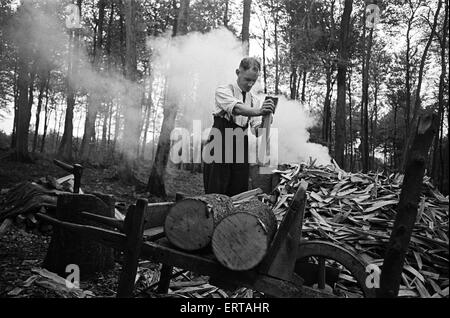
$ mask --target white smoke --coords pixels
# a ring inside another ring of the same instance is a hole
[[[278,129],[278,147],[279,151],[278,155],[280,163],[289,163],[308,162],[311,160],[316,160],[316,164],[322,165],[326,165],[330,163],[331,159],[328,148],[319,144],[309,142],[310,135],[308,130],[317,124],[315,119],[304,107],[301,102],[288,100],[284,97],[280,96],[272,127]]]
[[[62,78],[68,78],[70,83],[76,90],[78,96],[85,94],[105,102],[115,99],[119,99],[123,102],[132,100],[135,104],[140,102],[142,92],[139,85],[126,79],[121,70],[115,70],[104,65],[96,68],[92,63],[92,58],[88,56],[84,33],[89,32],[85,26],[79,31],[81,35],[78,42],[78,47],[69,48],[69,33],[73,31],[66,28],[65,21],[57,14],[65,11],[65,7],[72,1],[60,1],[56,0],[48,1],[43,5],[31,0],[25,0],[29,5],[24,8],[20,8],[23,12],[9,30],[11,38],[17,43],[21,43],[32,55],[38,66],[49,65],[55,71],[62,74]],[[74,62],[74,73],[68,73],[68,62],[71,55]]]
[[[173,38],[169,35],[156,38],[149,38],[148,43],[154,54],[153,63],[156,72],[166,77],[168,85],[172,88],[168,99],[178,103],[184,122],[189,124],[194,120],[202,120],[205,129],[212,124],[212,112],[214,104],[214,94],[217,86],[230,83],[236,79],[235,71],[243,55],[242,44],[232,33],[222,27],[205,34],[195,32],[187,35]]]
[[[242,43],[228,30],[221,28],[205,34],[195,33],[173,38],[168,35],[164,37],[154,38],[149,38],[148,44],[153,51],[153,58],[154,69],[162,76],[166,77],[171,86],[168,99],[178,102],[184,119],[183,123],[187,129],[194,120],[202,119],[202,129],[209,128],[212,121],[212,112],[214,108],[214,94],[218,85],[229,84],[236,80],[235,70],[243,56]],[[315,120],[298,101],[290,101],[281,96],[274,120],[273,127],[278,129],[278,158],[280,163],[297,163],[303,161],[309,162],[310,158],[315,159],[317,164],[329,164],[331,160],[326,147],[309,142],[309,134],[308,129],[315,125]],[[257,93],[261,88],[260,82],[252,89]],[[261,103],[265,96],[260,96]]]

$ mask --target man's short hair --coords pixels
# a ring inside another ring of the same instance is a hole
[[[243,59],[242,60],[239,67],[239,68],[245,71],[249,70],[250,69],[255,72],[260,72],[261,68],[260,62],[255,58],[251,57],[247,57]]]

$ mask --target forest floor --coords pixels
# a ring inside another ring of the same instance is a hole
[[[61,296],[50,289],[34,284],[22,289],[16,287],[23,286],[24,282],[35,274],[31,269],[39,268],[45,257],[51,236],[43,234],[37,230],[30,231],[14,223],[4,235],[0,237],[0,298],[18,297],[29,298],[52,298]],[[117,201],[128,205],[135,202],[138,197],[145,197],[151,202],[157,202],[162,200],[138,191],[145,183],[150,172],[149,165],[140,168],[138,178],[144,183],[139,187],[122,183],[115,177],[116,173],[114,168],[85,167],[82,179],[82,189],[86,192],[99,192],[113,195]],[[68,174],[55,166],[49,158],[39,158],[33,163],[25,164],[4,160],[0,163],[0,191],[11,187],[20,182],[35,180],[42,177],[51,176],[59,178]],[[172,201],[177,191],[190,195],[203,194],[202,174],[169,167],[167,171],[166,182],[166,190],[168,194],[168,200]],[[80,282],[80,288],[91,292],[97,297],[115,297],[121,266],[117,261],[115,267],[106,273],[99,274],[96,278]],[[151,293],[142,293],[149,282],[140,278],[135,290],[145,297],[157,297]],[[140,277],[144,278],[146,274],[153,273],[158,265],[148,264],[145,269],[141,269]]]

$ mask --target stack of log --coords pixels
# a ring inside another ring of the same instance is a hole
[[[43,223],[36,218],[35,214],[39,212],[53,214],[56,208],[57,195],[64,192],[73,192],[73,183],[70,183],[71,178],[66,178],[56,179],[50,176],[38,179],[34,182],[23,182],[18,184],[12,188],[7,190],[3,190],[0,199],[0,234],[6,231],[7,227],[14,222],[18,225],[26,227],[27,230],[39,230],[44,233],[52,229],[51,225]]]
[[[165,222],[164,230],[168,240],[175,246],[186,251],[196,251],[208,248],[212,249],[218,261],[227,268],[238,271],[242,271],[252,269],[262,261],[268,250],[277,228],[276,218],[269,207],[256,198],[263,193],[259,188],[231,198],[225,195],[211,194],[190,198],[183,199],[174,204],[168,213]]]
[[[308,182],[308,196],[302,235],[308,239],[327,241],[340,245],[365,259],[370,264],[374,264],[382,268],[385,251],[395,219],[403,179],[403,175],[397,174],[385,175],[381,173],[349,173],[342,170],[336,165],[318,166],[302,164],[303,165],[286,165],[277,172],[282,178],[272,195],[264,195],[263,201],[272,207],[278,221],[281,221],[302,179]],[[402,275],[402,282],[399,293],[399,297],[449,297],[449,242],[448,238],[449,206],[449,198],[442,195],[430,182],[429,177],[424,177],[417,220],[413,232]],[[344,282],[352,279],[343,275]]]

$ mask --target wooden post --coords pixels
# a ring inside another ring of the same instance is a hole
[[[270,276],[289,281],[294,279],[293,275],[297,258],[297,252],[300,241],[305,207],[306,203],[306,192],[308,185],[303,179],[295,195],[288,211],[285,215],[282,222],[279,227],[269,251],[260,266],[258,271],[263,274],[267,274]]]
[[[174,267],[166,264],[162,264],[161,270],[160,273],[160,278],[158,284],[157,293],[162,294],[167,294],[170,286],[170,282],[172,277],[173,268]],[[177,192],[175,198],[176,202],[180,201],[186,198],[188,196],[184,193]]]
[[[54,230],[50,244],[43,265],[43,267],[63,277],[67,276],[66,267],[71,264],[79,265],[81,278],[91,277],[97,272],[105,271],[113,267],[114,263],[114,257],[113,249],[91,240],[83,235],[57,227]],[[56,217],[58,220],[77,224],[96,225],[98,223],[91,221],[86,221],[80,212],[84,211],[108,217],[114,218],[114,201],[112,197],[106,202],[93,195],[67,194],[62,194],[58,196],[56,212]]]
[[[124,253],[124,262],[119,280],[117,296],[119,298],[127,298],[132,297],[133,291],[134,289],[140,251],[142,244],[143,233],[144,215],[148,202],[143,199],[137,201],[136,206],[131,206],[128,211],[126,216],[124,229],[127,236],[127,241]]]
[[[418,203],[419,203],[426,163],[427,163],[429,150],[434,136],[438,128],[438,118],[435,114],[423,116],[419,121],[413,143],[409,151],[402,188],[395,221],[387,248],[380,278],[380,288],[377,292],[377,297],[390,298],[397,297],[400,285],[405,256],[408,248],[413,229],[417,216]]]
[[[78,193],[80,192],[81,182],[81,178],[83,170],[83,168],[81,165],[77,164],[75,164],[73,169],[74,179],[74,193]]]
[[[172,277],[173,266],[162,264],[160,275],[160,279],[158,284],[157,293],[162,294],[167,294],[170,286],[170,282]]]

